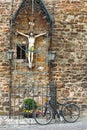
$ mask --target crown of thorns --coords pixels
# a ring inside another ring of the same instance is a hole
[[[34,36],[34,34],[35,33],[31,32],[30,31],[29,36]]]

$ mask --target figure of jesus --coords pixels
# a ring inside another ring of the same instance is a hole
[[[29,68],[31,69],[32,68],[33,58],[34,50],[34,46],[35,40],[36,38],[46,34],[47,33],[43,33],[36,35],[35,36],[33,32],[31,32],[27,35],[21,32],[17,31],[18,33],[19,34],[23,36],[28,38],[28,56]]]

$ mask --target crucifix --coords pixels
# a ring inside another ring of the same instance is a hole
[[[35,19],[31,18],[29,22],[30,27],[30,31],[29,34],[26,35],[26,34],[19,31],[17,31],[18,33],[19,34],[27,38],[28,40],[28,56],[29,68],[31,69],[33,65],[33,61],[34,49],[34,45],[36,38],[37,38],[43,35],[46,35],[46,31],[45,33],[41,33],[36,35],[33,33],[34,25],[35,25],[33,21]]]

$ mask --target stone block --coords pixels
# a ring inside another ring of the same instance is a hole
[[[85,19],[84,18],[83,23],[87,23],[87,19]]]
[[[3,101],[3,106],[8,106],[9,104],[9,102],[7,101]]]

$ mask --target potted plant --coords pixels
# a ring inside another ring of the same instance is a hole
[[[24,117],[29,118],[31,118],[33,115],[33,111],[36,110],[37,106],[38,107],[37,103],[34,99],[30,98],[26,98],[24,101],[23,112]]]

